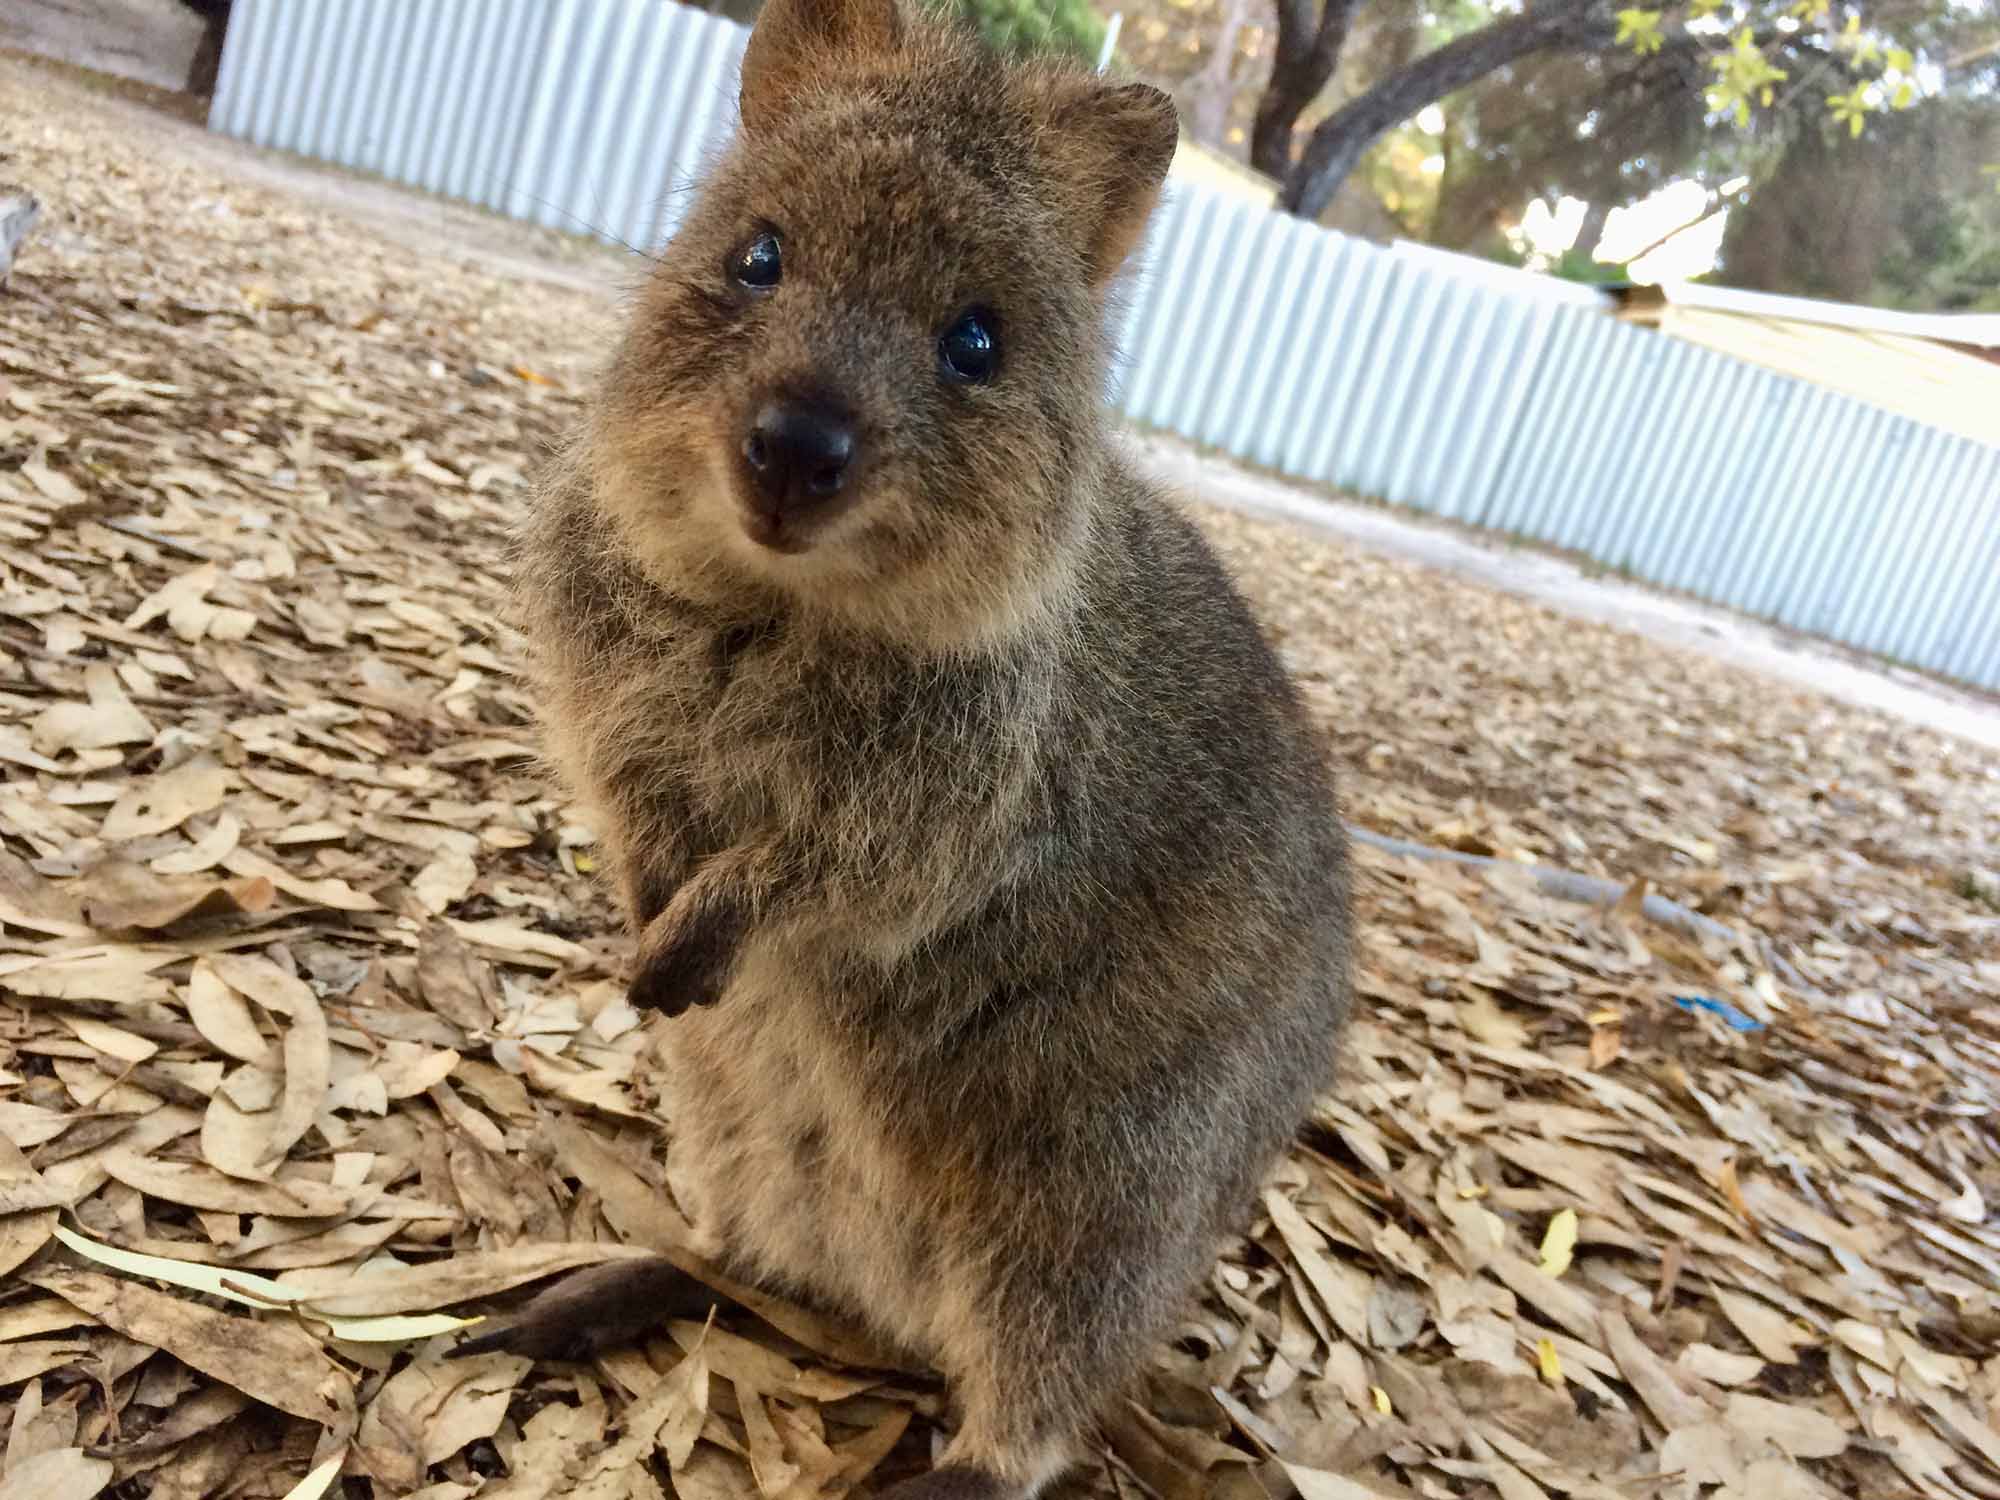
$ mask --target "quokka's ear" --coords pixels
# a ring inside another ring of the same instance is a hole
[[[1105,85],[1094,77],[1082,79],[1071,76],[1052,88],[1046,107],[1043,154],[1048,171],[1063,187],[1094,284],[1109,280],[1139,241],[1179,144],[1178,116],[1171,98],[1146,84]]]
[[[859,54],[893,52],[899,46],[903,30],[894,0],[767,0],[754,26],[741,66],[740,112],[746,130],[755,131],[777,119],[793,96],[812,81],[820,66]]]

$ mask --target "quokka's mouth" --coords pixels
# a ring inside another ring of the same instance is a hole
[[[740,522],[745,535],[760,548],[781,555],[798,555],[812,547],[813,539],[807,532],[812,528],[796,519],[770,513],[753,506],[744,506]]]

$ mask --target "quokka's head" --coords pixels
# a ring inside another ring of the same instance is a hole
[[[1004,62],[955,29],[898,13],[893,0],[767,0],[742,63],[740,134],[713,169],[639,297],[598,413],[591,450],[599,495],[643,566],[664,586],[719,602],[761,600],[900,638],[951,646],[1007,634],[1061,596],[1085,528],[1099,453],[1107,286],[1141,235],[1178,141],[1175,114],[1165,94],[1052,63]]]

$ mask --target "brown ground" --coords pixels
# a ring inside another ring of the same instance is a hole
[[[24,180],[51,208],[0,303],[0,1492],[69,1497],[279,1496],[318,1459],[344,1457],[352,1495],[835,1496],[920,1465],[939,1413],[926,1381],[841,1367],[837,1334],[808,1320],[684,1329],[587,1367],[440,1363],[438,1325],[358,1326],[331,1318],[436,1312],[676,1232],[660,1184],[647,1036],[618,989],[624,951],[588,878],[589,838],[526,772],[524,707],[494,615],[499,538],[539,454],[572,417],[607,322],[601,297],[470,267],[260,185],[256,166],[43,70],[0,58],[0,177]],[[1708,950],[1632,916],[1545,901],[1523,878],[1361,855],[1365,1012],[1317,1123],[1083,1482],[1104,1495],[1525,1496],[2000,1496],[2000,1144],[1991,1117],[2000,1065],[2000,892],[2000,755],[1292,528],[1218,512],[1207,518],[1324,716],[1356,822],[1400,837],[1648,882],[1743,935]],[[233,1273],[234,1301],[89,1263],[50,1238],[59,1222],[90,1240]],[[304,1311],[253,1312],[242,1275],[284,1276]],[[1674,997],[1721,999],[1762,1025],[1742,1033]]]

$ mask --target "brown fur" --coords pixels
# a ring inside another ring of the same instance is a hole
[[[516,584],[552,760],[596,814],[640,948],[634,998],[673,1014],[670,1184],[716,1256],[746,1278],[849,1311],[947,1375],[963,1417],[930,1495],[1031,1495],[1070,1459],[1091,1416],[1126,1381],[1205,1268],[1330,1073],[1348,997],[1346,867],[1319,747],[1275,658],[1197,531],[1115,459],[1101,414],[1106,284],[1141,232],[1176,142],[1164,96],[1053,66],[1011,66],[881,0],[768,0],[744,64],[744,132],[717,166],[637,303],[592,420],[527,520]],[[852,414],[858,455],[839,505],[802,519],[793,551],[769,551],[746,532],[743,434],[762,404],[792,396]],[[1002,365],[986,386],[941,379],[937,338],[973,304],[998,316]],[[753,295],[724,266],[760,229],[780,237],[783,279]]]

